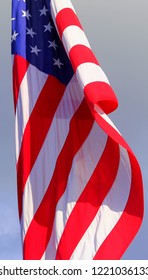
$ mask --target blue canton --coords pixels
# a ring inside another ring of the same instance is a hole
[[[30,63],[36,67],[43,72],[55,76],[59,80],[66,85],[70,80],[73,75],[73,71],[69,60],[62,44],[59,38],[52,19],[50,9],[50,0],[12,0],[12,34],[11,38],[12,48],[12,54],[17,54],[23,57]]]

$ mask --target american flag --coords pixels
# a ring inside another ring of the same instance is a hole
[[[24,259],[69,259],[73,260],[98,259],[120,259],[140,227],[143,215],[143,191],[141,171],[138,163],[133,153],[117,129],[107,115],[117,107],[117,100],[106,76],[94,55],[70,0],[12,0],[12,35],[11,39],[13,60],[13,86],[16,128],[16,159],[19,215],[21,227]]]

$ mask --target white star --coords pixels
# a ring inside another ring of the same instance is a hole
[[[31,36],[33,38],[34,35],[38,33],[35,33],[32,28],[28,29],[29,28],[25,28],[27,29],[27,33],[26,34]]]
[[[54,59],[53,57],[54,63],[53,65],[55,65],[59,67],[60,68],[62,67],[60,66],[65,64],[61,63],[59,57],[58,59]]]
[[[22,10],[22,14],[23,12],[22,17],[26,17],[29,21],[29,17],[31,17],[30,13],[29,15],[29,10],[25,11]]]
[[[35,53],[38,57],[38,52],[42,51],[41,50],[37,48],[37,44],[35,47],[30,46],[31,48],[31,53]]]
[[[15,30],[11,37],[11,42],[16,41],[16,37],[17,37],[19,33],[15,33],[17,32]]]
[[[53,28],[50,23],[49,21],[49,24],[44,26],[45,28],[44,32],[49,31],[51,32],[52,27]]]
[[[41,14],[40,15],[40,16],[45,15],[46,17],[46,14],[48,10],[48,8],[47,10],[45,6],[44,5],[43,9],[39,10]]]
[[[13,21],[17,18],[11,18],[11,21]]]
[[[48,48],[53,47],[56,51],[57,46],[55,42],[55,40],[53,41],[48,41],[50,45],[49,44]]]

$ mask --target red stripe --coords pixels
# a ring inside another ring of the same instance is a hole
[[[118,106],[118,101],[110,85],[104,82],[92,82],[85,86],[84,91],[86,97],[89,103],[93,104],[93,105],[97,104],[98,106],[102,108],[103,111],[107,114],[108,114],[115,110]]]
[[[97,213],[105,197],[112,186],[116,176],[118,168],[119,162],[119,146],[109,137],[106,146],[101,158],[98,163],[95,169],[93,174],[80,197],[77,202],[68,220],[66,225],[58,247],[56,259],[65,259],[63,260],[70,259],[73,252]]]
[[[77,16],[71,8],[65,8],[63,9],[57,14],[56,19],[56,25],[57,25],[60,37],[61,39],[63,31],[69,26],[74,25],[80,27],[82,30],[82,27]]]
[[[72,47],[69,53],[69,57],[74,70],[75,72],[77,68],[80,64],[84,63],[89,62],[99,65],[97,60],[90,48],[86,47],[88,46],[81,45],[77,45],[73,47]]]
[[[22,142],[20,153],[17,165],[18,196],[19,204],[19,214],[21,217],[22,209],[22,197],[26,181],[30,173],[35,162],[39,152],[42,146],[50,126],[55,112],[60,101],[64,93],[65,88],[55,77],[49,76],[36,103],[36,104],[31,114],[28,122],[25,129]]]
[[[24,242],[24,259],[40,259],[45,251],[51,235],[57,203],[65,191],[69,174],[72,165],[73,159],[75,155],[78,151],[90,132],[94,121],[85,101],[84,99],[83,101],[75,114],[71,120],[69,133],[66,140],[62,150],[57,160],[55,170],[47,191],[34,217],[26,234]]]
[[[24,58],[18,55],[14,55],[13,70],[13,89],[14,103],[15,112],[16,110],[17,103],[20,87],[21,83],[25,75],[28,68],[29,64]]]
[[[97,112],[95,108],[95,104],[92,104],[87,98],[89,109],[90,107],[90,112],[91,110],[93,117],[94,115],[94,118],[98,124],[103,130],[106,134],[110,136],[115,142],[119,144],[124,148],[132,153],[132,151],[127,143],[119,132],[109,123],[104,119],[102,115]]]
[[[111,260],[120,259],[123,254],[133,239],[139,228],[141,224],[143,216],[143,200],[142,181],[141,172],[138,164],[133,154],[129,154],[131,164],[132,174],[131,189],[129,198],[127,204],[121,217],[116,225],[110,233],[102,244],[95,256],[94,259],[97,260],[103,260],[107,259]]]

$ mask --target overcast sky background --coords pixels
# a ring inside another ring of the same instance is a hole
[[[148,0],[107,0],[71,0],[74,6],[92,48],[95,54],[107,76],[117,96],[119,103],[119,108],[110,116],[113,121],[133,150],[140,164],[142,171],[144,184],[145,202],[145,214],[142,226],[132,243],[124,255],[122,259],[148,259],[148,247],[147,243],[148,233],[148,146],[148,63],[148,18],[147,14],[148,8]],[[11,28],[11,0],[1,0],[0,7],[0,259],[22,259],[19,225],[17,207],[16,180],[15,166],[14,113],[12,93],[11,72],[10,38]]]

